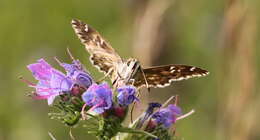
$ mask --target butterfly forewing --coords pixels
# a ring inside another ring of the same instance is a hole
[[[111,46],[110,44],[106,42],[100,34],[95,30],[86,24],[79,20],[75,20],[74,18],[71,23],[74,30],[78,37],[85,46],[86,50],[90,53],[90,60],[94,66],[95,66],[100,70],[105,73],[108,73],[108,71],[117,67],[118,63],[121,63],[122,61],[121,57],[119,56]]]
[[[207,75],[208,71],[196,67],[184,65],[169,65],[154,67],[143,69],[140,66],[138,61],[134,59],[128,59],[128,61],[123,61],[119,55],[115,51],[102,37],[98,32],[86,24],[79,20],[72,20],[72,26],[75,32],[81,41],[85,46],[86,50],[90,53],[90,59],[93,65],[106,74],[110,73],[109,74],[114,85],[119,85],[122,81],[126,84],[130,84],[133,80],[136,87],[148,86],[146,87],[164,87],[170,85],[170,83],[174,81],[178,81],[188,79],[194,77],[199,77]]]
[[[154,67],[143,69],[144,74],[149,87],[162,87],[169,86],[171,82],[176,81],[185,80],[190,78],[197,77],[206,76],[209,72],[200,68],[192,66],[182,65],[167,65],[163,66]],[[145,79],[141,76],[141,72],[138,72],[134,78],[135,80],[134,85],[138,87],[146,86],[146,84]]]

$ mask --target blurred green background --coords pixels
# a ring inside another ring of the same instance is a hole
[[[72,18],[78,18],[95,27],[112,45],[123,58],[137,57],[144,66],[174,63],[192,65],[204,68],[211,72],[209,76],[175,83],[165,89],[152,89],[150,94],[145,93],[146,101],[163,101],[175,94],[180,95],[180,105],[185,113],[195,108],[196,113],[186,119],[177,122],[177,135],[181,138],[188,140],[260,140],[260,127],[258,119],[260,103],[259,90],[259,68],[260,64],[259,49],[259,22],[260,12],[259,8],[260,0],[146,0],[65,0],[61,1],[49,0],[0,0],[0,132],[0,140],[43,140],[50,139],[47,132],[51,132],[58,140],[70,139],[68,129],[59,122],[49,119],[47,114],[49,110],[46,101],[35,101],[25,95],[33,89],[17,79],[21,75],[32,81],[34,80],[30,72],[26,69],[26,65],[33,63],[40,58],[44,58],[58,69],[62,70],[52,58],[56,55],[62,61],[70,62],[65,48],[70,48],[75,57],[79,58],[96,78],[100,78],[102,74],[92,67],[88,59],[89,54],[84,49],[71,28],[70,22]],[[73,133],[77,140],[92,139],[83,129],[74,129]]]

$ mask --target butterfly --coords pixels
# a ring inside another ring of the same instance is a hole
[[[124,84],[128,84],[132,83],[134,86],[139,88],[145,86],[148,88],[153,87],[153,88],[169,86],[172,82],[177,81],[183,80],[195,77],[199,77],[208,75],[210,73],[207,71],[197,67],[185,65],[178,65],[174,64],[158,66],[147,68],[143,68],[138,60],[133,58],[125,59],[121,58],[112,47],[109,43],[105,41],[101,35],[94,29],[85,23],[79,20],[74,19],[71,23],[74,30],[76,34],[81,41],[85,48],[90,54],[90,60],[94,66],[98,68],[100,71],[105,73],[105,75],[110,77],[113,84],[113,86],[117,87]]]

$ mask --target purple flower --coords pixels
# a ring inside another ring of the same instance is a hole
[[[152,102],[151,104],[150,102],[146,111],[147,116],[150,117],[148,116],[152,115],[152,113],[153,113],[155,108],[160,108],[162,105],[160,103]]]
[[[83,93],[82,98],[86,105],[91,106],[91,109],[88,111],[93,111],[98,114],[100,114],[102,113],[106,110],[111,108],[112,104],[112,90],[107,83],[103,83],[98,85],[94,83]]]
[[[53,68],[43,59],[39,59],[38,62],[38,63],[31,64],[26,67],[32,72],[34,77],[39,81],[37,84],[38,85],[30,85],[36,89],[36,99],[47,99],[49,105],[52,104],[56,96],[60,95],[61,94],[66,91],[69,91],[71,88],[73,84],[73,82],[64,75],[64,74],[57,70]]]
[[[156,123],[157,124],[162,125],[167,128],[168,128],[173,124],[174,124],[178,115],[179,117],[182,113],[181,114],[181,110],[180,108],[176,106],[171,104],[172,105],[168,105],[168,107],[160,110],[160,111],[157,112],[152,115],[152,121]]]
[[[119,104],[123,106],[126,106],[132,103],[136,100],[137,100],[139,99],[135,96],[136,92],[136,88],[133,86],[126,85],[128,86],[124,86],[120,87],[117,89],[118,93],[117,97],[118,101]]]
[[[73,64],[62,63],[61,65],[63,66],[67,73],[67,76],[73,80],[77,84],[80,86],[85,88],[86,89],[90,87],[93,83],[93,80],[89,73],[85,71],[82,67],[80,62],[76,60],[75,61],[74,59]]]
[[[141,128],[146,120],[153,114],[155,108],[160,108],[161,106],[161,104],[160,103],[156,103],[152,102],[153,103],[149,103],[148,107],[145,112],[141,119],[140,118],[140,122],[137,124],[137,128]]]
[[[73,64],[61,63],[60,63],[62,67],[66,70],[67,74],[67,76],[71,76],[74,75],[74,72],[79,70],[83,70],[82,69],[81,65],[79,61],[75,61],[75,60],[71,63]]]

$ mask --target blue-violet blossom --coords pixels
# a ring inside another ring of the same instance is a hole
[[[120,87],[116,90],[118,91],[117,100],[118,98],[118,103],[123,106],[126,106],[132,103],[137,100],[139,99],[135,96],[136,92],[136,88],[135,87],[130,85],[127,85],[125,86]]]
[[[98,84],[100,85],[94,83],[82,94],[82,98],[86,105],[91,106],[90,110],[88,111],[92,111],[96,113],[96,114],[100,114],[104,112],[106,110],[111,108],[112,104],[112,90],[107,83]]]
[[[93,83],[93,80],[89,73],[84,70],[81,64],[78,60],[74,60],[72,64],[62,63],[61,66],[66,70],[67,74],[68,77],[72,79],[75,83],[82,87],[86,89],[90,87]]]
[[[141,128],[146,120],[151,116],[156,108],[160,108],[162,105],[160,103],[152,102],[153,103],[149,103],[148,107],[145,112],[140,119],[139,123],[137,124],[137,128]]]
[[[174,105],[170,104],[169,106],[168,104],[168,107],[162,109],[157,112],[155,112],[152,116],[152,121],[159,125],[163,125],[164,127],[168,128],[173,124],[175,123],[177,117],[181,115],[182,113],[181,114],[181,109],[178,107]]]
[[[60,95],[61,94],[65,91],[69,91],[73,85],[73,82],[69,79],[62,73],[59,71],[55,69],[50,65],[43,59],[39,59],[36,63],[28,65],[27,67],[33,74],[33,75],[38,81],[37,85],[29,85],[36,89],[36,99],[47,99],[48,103],[48,105],[52,104],[56,96]]]

